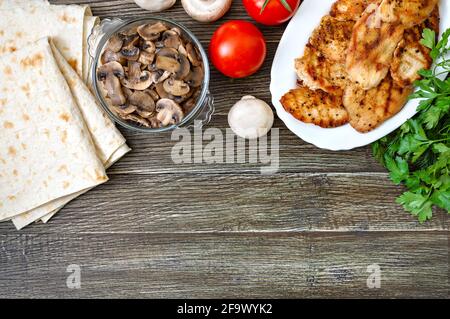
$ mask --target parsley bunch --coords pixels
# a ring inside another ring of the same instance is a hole
[[[374,156],[389,170],[391,180],[396,184],[403,184],[409,189],[396,200],[400,204],[408,211],[417,217],[421,223],[432,218],[434,206],[440,207],[450,213],[450,120],[449,112],[450,108],[450,77],[442,81],[442,76],[450,72],[450,59],[446,57],[450,50],[449,40],[450,34],[450,29],[446,30],[441,40],[436,44],[436,33],[429,29],[424,29],[421,44],[431,49],[430,55],[434,62],[432,70],[420,70],[422,80],[416,81],[415,85],[418,90],[409,98],[414,99],[421,99],[418,108],[418,113],[396,131],[380,140],[372,145]]]

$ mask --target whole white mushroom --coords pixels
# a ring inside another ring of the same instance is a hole
[[[263,136],[267,134],[273,126],[274,118],[273,112],[270,106],[265,102],[252,96],[245,96],[230,109],[228,116],[228,122],[230,127],[237,136],[248,139],[255,139]]]
[[[134,0],[137,5],[142,8],[151,12],[158,12],[171,8],[176,2],[176,0]]]
[[[194,19],[200,22],[211,22],[215,21],[219,19],[228,11],[232,4],[232,0],[182,0],[182,4],[186,12]]]

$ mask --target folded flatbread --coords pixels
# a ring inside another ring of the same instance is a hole
[[[0,57],[0,71],[2,79],[0,83],[0,121],[2,128],[0,139],[0,220],[6,220],[17,215],[43,206],[47,206],[63,197],[83,191],[105,182],[107,178],[102,161],[98,158],[95,145],[78,106],[67,83],[54,57],[48,39],[43,39],[5,56]]]
[[[87,34],[85,36],[85,20],[87,16],[92,16],[89,6],[71,5],[50,5],[47,1],[37,0],[20,1],[14,0],[0,0],[0,55],[6,53],[15,51],[23,47],[44,37],[51,37],[53,41],[64,57],[79,75],[83,76],[83,57],[85,50]]]
[[[55,46],[51,44],[52,51],[56,62],[66,81],[72,94],[74,100],[78,106],[83,118],[92,138],[96,151],[97,155],[106,169],[113,164],[130,150],[128,147],[124,138],[100,107],[94,97],[78,75],[70,66]],[[65,205],[72,200],[88,190],[88,189],[82,191],[59,199],[13,218],[13,222],[16,228],[20,229],[37,220],[42,218],[45,223]]]
[[[95,25],[99,24],[99,18],[93,17],[88,6],[66,5],[51,5],[45,0],[0,0],[0,13],[2,17],[0,21],[0,56],[8,54],[28,45],[32,45],[43,36],[51,37],[52,49],[55,60],[69,87],[74,100],[78,106],[94,144],[96,154],[106,169],[126,154],[130,150],[121,134],[113,124],[84,83],[90,84],[89,73],[91,60],[88,53],[87,39]],[[19,229],[39,219],[46,222],[67,203],[87,190],[86,189],[42,205],[13,218],[14,225]]]

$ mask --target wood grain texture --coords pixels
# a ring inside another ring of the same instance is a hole
[[[276,119],[274,127],[280,130],[280,167],[277,175],[260,175],[260,164],[173,164],[171,151],[176,142],[171,140],[170,134],[146,135],[121,129],[133,151],[109,170],[110,181],[71,202],[48,225],[35,224],[18,233],[9,222],[0,224],[0,297],[62,298],[92,297],[181,298],[261,297],[265,298],[334,297],[426,297],[449,298],[449,217],[443,212],[436,212],[433,221],[422,225],[395,203],[395,199],[404,189],[389,182],[387,173],[373,158],[369,147],[339,153],[321,150],[303,142],[288,131],[280,120]],[[228,79],[212,68],[210,89],[215,99],[216,113],[208,128],[218,128],[223,132],[228,128],[227,115],[230,106],[243,95],[251,94],[270,102],[270,68],[277,46],[285,27],[267,27],[258,25],[264,34],[268,44],[268,56],[261,70],[249,78],[237,80]],[[212,24],[201,24],[194,21],[185,13],[179,1],[171,10],[157,14],[183,23],[194,32],[206,48],[215,29],[223,22],[234,19],[250,20],[240,2],[235,0],[230,12],[222,19]],[[95,15],[102,17],[132,17],[149,15],[130,0],[50,0],[58,4],[90,4]],[[67,268],[69,264],[79,264],[82,270],[82,287],[79,291],[66,288]],[[382,271],[381,289],[368,289],[366,283],[368,277],[367,266],[378,263]]]
[[[172,149],[180,140],[171,140],[171,134],[151,135],[122,130],[133,151],[111,168],[107,173],[112,174],[123,174],[127,173],[144,174],[176,173],[185,172],[206,174],[211,173],[251,173],[260,174],[261,164],[241,163],[211,164],[204,163],[194,164],[174,164],[171,157]],[[275,125],[279,130],[279,172],[313,173],[322,172],[349,173],[372,172],[384,173],[385,169],[374,159],[369,148],[361,148],[351,151],[337,153],[318,149],[314,146],[301,141],[282,124],[281,120],[276,119]],[[224,136],[228,127],[226,115],[215,115],[207,128],[219,128]],[[245,154],[249,155],[249,144],[248,141],[245,145]],[[206,139],[203,144],[203,148],[210,143]],[[192,157],[197,155],[192,148]],[[271,140],[269,136],[269,146]]]
[[[444,298],[448,296],[448,272],[442,271],[448,267],[447,235],[439,232],[430,237],[428,233],[342,233],[273,234],[269,236],[258,234],[173,234],[169,237],[164,234],[97,234],[23,235],[0,235],[3,249],[0,253],[0,261],[11,266],[0,268],[1,285],[9,289],[0,289],[0,297],[58,297],[73,298],[87,296],[101,298],[112,297],[159,298],[171,297],[184,298],[222,298],[226,297],[279,298],[318,297],[429,297]],[[71,290],[66,287],[67,267],[70,263],[81,266],[81,290]],[[381,289],[368,289],[367,284],[368,274],[367,267],[377,263],[381,269]]]
[[[89,233],[93,232],[120,233],[125,232],[142,233],[245,232],[273,232],[322,231],[445,230],[449,230],[449,222],[443,212],[436,212],[433,221],[421,226],[414,217],[402,212],[398,212],[398,206],[392,199],[401,193],[400,189],[387,182],[387,175],[367,172],[367,174],[281,174],[267,176],[248,174],[173,174],[138,176],[131,179],[129,175],[114,175],[108,183],[89,192],[70,204],[49,224],[30,227],[21,232],[32,233],[39,231],[50,233]],[[3,233],[16,233],[12,226]]]

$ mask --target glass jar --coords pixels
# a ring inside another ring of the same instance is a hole
[[[93,30],[91,34],[88,38],[88,51],[91,59],[89,76],[95,94],[98,100],[109,116],[117,123],[122,126],[131,130],[149,133],[157,133],[171,131],[178,128],[185,128],[202,127],[210,122],[212,114],[214,113],[214,103],[213,98],[209,92],[210,70],[207,56],[199,40],[184,26],[171,20],[160,17],[149,17],[126,20],[118,19],[120,18],[105,19],[97,26]],[[188,114],[186,114],[182,121],[178,124],[160,128],[148,128],[123,120],[112,111],[105,100],[99,85],[101,85],[97,79],[97,69],[101,64],[100,59],[105,47],[112,36],[120,32],[125,31],[137,26],[149,23],[155,23],[162,22],[172,28],[176,27],[180,29],[183,37],[194,44],[197,48],[201,55],[204,67],[204,77],[201,91],[196,104]]]

